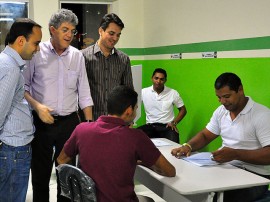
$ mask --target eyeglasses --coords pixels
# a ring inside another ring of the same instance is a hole
[[[71,32],[72,35],[76,35],[78,32],[76,29],[70,30],[67,28],[62,28],[61,30],[63,34],[67,34],[67,33]]]

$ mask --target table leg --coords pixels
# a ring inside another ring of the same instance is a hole
[[[215,192],[210,192],[209,194],[208,192],[207,202],[213,202],[213,197],[214,199]]]
[[[223,202],[224,194],[224,192],[218,192],[217,195],[217,202]]]

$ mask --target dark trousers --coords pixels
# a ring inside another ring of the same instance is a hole
[[[180,143],[179,137],[179,133],[178,133],[170,128],[171,127],[166,128],[166,125],[168,124],[152,123],[154,124],[149,124],[143,125],[137,128],[143,130],[148,136],[150,138],[166,138],[177,143]]]
[[[265,186],[260,186],[252,187],[244,189],[235,190],[225,191],[224,194],[224,202],[252,202],[260,198],[265,194],[268,189],[268,185],[263,185]]]
[[[55,124],[46,124],[41,121],[38,117],[36,113],[33,113],[34,119],[34,124],[36,128],[35,136],[32,142],[32,150],[33,152],[31,166],[32,177],[33,195],[33,202],[49,202],[49,183],[51,175],[53,165],[54,161],[56,167],[58,165],[56,160],[60,153],[65,143],[68,139],[77,125],[79,124],[79,119],[76,111],[70,115],[66,116],[61,116],[55,117]],[[59,183],[57,178],[57,187],[58,191],[57,196],[57,202],[71,201],[70,200],[60,195],[60,188]]]
[[[268,185],[261,185],[263,186],[258,186],[241,189],[232,190],[226,191],[224,193],[224,202],[253,202],[261,198],[268,190]],[[260,176],[270,179],[270,176],[266,176],[260,175]],[[213,201],[215,202],[217,201],[216,194]],[[252,172],[253,173],[259,175],[259,174]]]

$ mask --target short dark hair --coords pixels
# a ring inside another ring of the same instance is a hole
[[[242,84],[241,80],[236,74],[228,72],[222,74],[216,79],[215,84],[215,89],[218,90],[226,86],[228,86],[230,89],[231,90],[238,92],[240,86],[242,86]]]
[[[100,26],[104,31],[106,30],[110,23],[114,23],[116,24],[122,29],[124,28],[124,24],[120,18],[115,14],[113,13],[108,14],[104,15],[104,16],[101,21]]]
[[[114,88],[113,89],[109,94],[108,96],[107,105],[108,114],[112,115],[116,115],[119,116],[123,114],[126,109],[130,106],[134,109],[134,108],[137,103],[138,94],[131,88],[127,86],[121,85]]]
[[[33,27],[36,26],[41,28],[41,26],[34,21],[28,18],[19,18],[15,20],[15,21],[12,25],[8,33],[7,34],[5,41],[5,45],[12,44],[14,43],[16,39],[20,36],[24,36],[28,42],[29,36],[29,35],[33,33]]]
[[[161,68],[156,68],[153,73],[152,76],[153,77],[156,73],[160,73],[164,74],[165,79],[167,79],[167,74],[165,70]]]

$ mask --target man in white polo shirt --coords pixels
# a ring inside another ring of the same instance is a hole
[[[171,140],[179,144],[179,134],[176,125],[183,119],[187,112],[182,99],[177,91],[173,89],[166,87],[165,84],[167,80],[167,74],[165,70],[161,68],[156,68],[153,73],[152,78],[153,85],[149,87],[142,89],[142,99],[144,107],[146,114],[146,124],[137,128],[143,130],[147,134],[149,138],[166,138]],[[178,112],[177,116],[174,116],[174,105],[178,108],[179,112]]]
[[[267,178],[270,179],[270,113],[270,109],[253,101],[250,97],[245,96],[243,87],[240,78],[233,73],[223,73],[215,80],[215,91],[221,105],[215,111],[210,121],[204,129],[181,147],[172,150],[172,155],[179,157],[182,155],[189,156],[192,151],[196,151],[202,148],[211,142],[219,136],[222,138],[222,146],[219,150],[212,152],[212,159],[220,163],[230,162],[232,164],[249,171]],[[252,187],[249,188],[233,190],[224,192],[224,202],[232,202],[253,201],[261,198],[268,189],[268,185]]]

